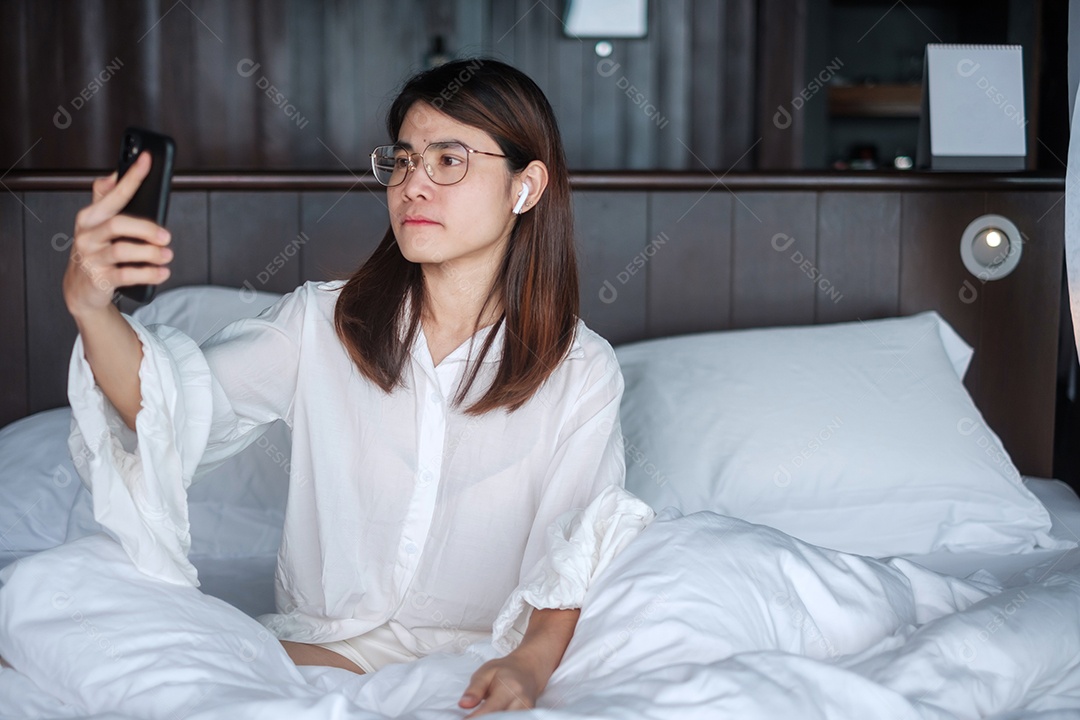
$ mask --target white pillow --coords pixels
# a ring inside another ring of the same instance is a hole
[[[822,326],[710,333],[644,342],[616,349],[626,385],[621,411],[627,461],[627,488],[658,510],[670,504],[688,513],[707,509],[776,528],[817,545],[873,556],[926,553],[941,549],[1003,553],[1076,546],[1050,537],[1051,520],[1045,508],[1025,487],[996,435],[985,423],[959,380],[967,363],[960,340],[948,355],[941,337],[955,334],[935,312],[910,317]]]
[[[189,286],[166,291],[155,297],[153,301],[134,310],[131,316],[145,325],[162,324],[179,329],[200,345],[218,331],[237,319],[254,317],[281,298],[279,294],[250,290],[246,288],[239,289],[216,286]]]
[[[93,518],[92,497],[80,481],[66,443],[70,427],[70,407],[44,411],[18,421],[0,430],[0,527],[4,533],[0,549],[15,556],[50,548],[103,530]],[[275,555],[280,543],[288,483],[289,432],[284,423],[275,423],[256,443],[200,478],[188,491],[193,556],[228,557]]]
[[[67,444],[71,423],[70,407],[42,411],[0,429],[0,530],[4,541],[0,549],[16,555],[47,549],[103,530],[93,518],[92,499],[80,481]],[[276,554],[280,541],[287,491],[291,441],[287,426],[279,421],[247,449],[198,479],[188,492],[193,556],[232,557]],[[167,324],[202,342],[233,320],[256,315],[279,299],[279,295],[218,287],[201,286],[168,290],[132,314],[144,324]]]
[[[9,424],[0,431],[0,532],[4,533],[2,549],[15,552],[44,550],[64,542],[70,513],[82,484],[72,464],[66,442],[70,427],[70,408],[63,407],[37,413]]]

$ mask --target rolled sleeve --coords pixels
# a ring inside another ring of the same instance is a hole
[[[153,330],[125,315],[143,346],[143,358],[139,371],[142,402],[133,433],[97,384],[85,355],[81,336],[76,339],[69,371],[68,393],[73,415],[68,444],[77,470],[93,496],[95,519],[122,545],[139,569],[147,574],[177,584],[198,585],[197,572],[187,559],[190,537],[186,492],[207,443],[210,424],[210,373],[199,347],[182,332],[166,326],[154,326]]]
[[[132,431],[96,383],[80,336],[76,339],[69,368],[68,397],[73,411],[68,444],[79,475],[92,494],[95,519],[120,543],[142,573],[177,584],[198,586],[197,571],[187,558],[191,543],[186,491],[194,479],[244,449],[276,420],[289,412],[295,392],[303,302],[300,292],[287,296],[257,317],[235,321],[200,346],[181,331],[165,325],[144,325],[128,315],[122,315],[137,334],[144,354],[139,369],[141,405]]]
[[[523,638],[533,609],[579,609],[591,584],[611,563],[614,558],[649,524],[655,515],[650,507],[621,487],[611,485],[604,489],[598,497],[585,508],[567,512],[547,529],[547,553],[531,570],[505,603],[493,626],[493,644],[499,652],[508,653],[518,646]]]
[[[592,582],[655,516],[652,508],[625,490],[625,460],[618,413],[624,382],[613,355],[601,366],[600,378],[586,387],[565,425],[567,429],[557,449],[545,483],[545,491],[528,541],[519,583],[501,609],[493,625],[493,645],[502,653],[510,652],[521,643],[533,609],[579,609]]]

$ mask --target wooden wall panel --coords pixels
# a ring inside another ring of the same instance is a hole
[[[657,155],[651,167],[663,169],[686,169],[699,170],[717,166],[718,157],[709,155],[704,148],[692,149],[694,129],[692,125],[694,100],[707,104],[714,94],[695,98],[691,92],[692,86],[691,27],[693,20],[690,0],[664,0],[653,5],[654,12],[651,17],[662,39],[656,43],[657,82],[655,86],[642,86],[642,93],[645,98],[655,104],[658,115],[652,117],[664,117],[664,126],[656,128]],[[705,126],[721,134],[725,130],[711,123]],[[641,112],[645,108],[634,108]]]
[[[0,167],[26,169],[111,169],[120,133],[126,124],[141,124],[170,134],[177,140],[179,169],[360,169],[370,148],[385,141],[384,116],[395,93],[407,76],[425,67],[434,36],[441,35],[451,56],[492,55],[522,68],[549,96],[561,122],[571,168],[730,168],[755,141],[755,94],[757,86],[755,0],[649,0],[649,35],[640,39],[615,40],[610,74],[599,73],[594,39],[566,37],[562,24],[563,4],[530,0],[320,0],[190,0],[186,3],[117,1],[11,0],[0,5],[5,37],[0,49],[7,73],[0,75],[0,93],[17,111],[0,115]],[[61,129],[52,122],[59,106],[71,111],[71,125]],[[70,103],[86,90],[89,99],[73,111]]]
[[[903,249],[901,259],[899,312],[903,316],[935,308],[971,346],[979,347],[981,302],[967,291],[972,279],[964,267],[959,254],[960,237],[969,222],[984,212],[985,198],[983,193],[971,192],[945,193],[913,192],[903,194],[901,216],[901,240]],[[979,359],[977,354],[965,382],[969,388],[975,388]],[[943,252],[942,243],[947,245]]]
[[[31,71],[31,57],[29,45],[31,34],[29,18],[31,7],[27,2],[0,2],[0,25],[5,31],[4,42],[0,42],[0,66],[6,70],[0,78],[0,85],[3,89],[5,101],[9,108],[20,108],[25,117],[19,118],[11,110],[0,115],[0,159],[5,160],[4,169],[9,167],[40,138],[38,126],[51,122],[52,115],[35,115],[30,97]]]
[[[727,26],[725,14],[726,4],[721,0],[696,0],[693,4],[693,21],[690,28],[691,39],[690,52],[693,59],[690,69],[692,94],[697,97],[713,101],[697,103],[690,109],[694,116],[692,132],[686,143],[700,155],[715,157],[722,139],[716,128],[722,127],[723,111],[722,96],[709,92],[709,87],[717,84],[717,79],[724,76],[724,53]]]
[[[820,275],[816,285],[815,302],[815,320],[820,323],[848,321],[896,316],[899,304],[900,233],[900,193],[824,193],[819,198],[818,219],[817,265]]]
[[[643,103],[637,104],[636,92],[633,100],[626,95],[630,88],[620,89],[620,103],[629,103],[629,107],[623,108],[626,128],[621,143],[615,147],[621,157],[615,157],[606,167],[650,168],[662,166],[662,157],[668,153],[664,147],[664,136],[669,133],[670,121],[665,117],[663,108],[667,106],[662,98],[655,95],[655,88],[663,87],[657,78],[662,71],[662,65],[657,58],[657,43],[649,43],[636,40],[624,42],[625,64],[637,87],[652,90],[642,91]],[[589,59],[595,64],[599,59],[593,54]],[[684,84],[689,85],[689,79]],[[686,142],[690,142],[688,135]]]
[[[301,229],[308,239],[301,252],[301,282],[312,280],[325,280],[347,277],[376,249],[389,225],[389,221],[384,192],[357,189],[343,195],[338,192],[308,192],[301,195]]]
[[[3,380],[0,395],[0,427],[28,414],[28,391],[26,325],[26,298],[23,221],[24,217],[22,193],[4,192],[0,191],[0,275],[0,330],[0,342],[4,350],[0,354],[0,376]]]
[[[345,142],[362,140],[355,129],[370,126],[364,122],[353,122],[355,113],[369,106],[356,100],[357,76],[356,47],[369,42],[370,38],[354,36],[353,60],[342,58],[332,40],[336,28],[346,31],[357,26],[358,17],[366,3],[298,2],[294,0],[267,3],[252,0],[249,24],[257,22],[252,40],[256,59],[262,64],[257,73],[245,80],[256,91],[254,102],[258,112],[261,148],[267,158],[292,158],[291,164],[298,167],[338,167],[336,158],[326,152],[325,146],[331,146],[337,155],[348,158],[350,149]],[[348,98],[352,98],[351,111],[346,110]],[[346,123],[352,132],[340,132]],[[238,73],[230,66],[230,73],[234,78]]]
[[[631,85],[638,86],[635,70],[626,54],[627,40],[613,41],[616,50],[610,58],[599,59],[592,50],[592,43],[586,40],[582,44],[578,71],[581,75],[583,111],[582,123],[580,127],[582,155],[577,159],[576,167],[592,169],[621,166],[631,167],[622,156],[625,149],[625,125],[621,120],[636,109],[619,88],[629,89]],[[567,159],[574,166],[574,160]]]
[[[807,268],[816,264],[816,194],[809,192],[741,192],[734,195],[734,229],[732,313],[732,326],[738,328],[812,324],[814,318],[814,303],[815,285]]]
[[[657,193],[649,196],[649,228],[644,260],[648,274],[648,335],[652,337],[725,329],[731,326],[732,226],[732,196],[727,193],[709,193],[705,195],[695,192]]]
[[[23,335],[30,366],[24,377],[29,377],[28,407],[31,412],[67,404],[66,386],[69,359],[77,331],[63,300],[62,281],[69,255],[75,214],[90,201],[90,192],[71,191],[59,193],[27,193],[27,209],[23,217],[31,220],[26,229],[26,276],[36,289],[28,294],[26,310],[22,318],[29,327]],[[180,192],[171,200],[168,226],[173,233],[176,258],[172,263],[173,273],[161,289],[209,283],[206,192]],[[131,313],[140,305],[123,297],[118,304],[122,312]],[[41,218],[40,223],[33,219],[35,215]]]
[[[504,60],[515,55],[517,37],[516,28],[527,15],[528,9],[524,5],[522,0],[505,0],[490,5],[491,31],[490,39],[485,39],[491,46],[494,57]]]
[[[805,57],[807,17],[807,0],[761,0],[759,4],[759,31],[761,42],[759,49],[758,135],[761,139],[755,167],[760,170],[803,168],[803,156],[804,115],[791,107],[791,100],[805,87]],[[788,116],[775,120],[779,108],[784,108]]]
[[[984,283],[972,281],[983,300],[980,340],[975,357],[1000,358],[1002,362],[981,362],[976,402],[988,424],[1000,435],[1014,462],[1026,472],[1044,477],[1053,477],[1052,458],[1055,416],[1039,410],[1055,404],[1057,356],[1045,351],[1057,343],[1061,290],[1059,282],[1063,260],[1064,203],[1059,193],[1030,193],[1021,197],[990,193],[987,197],[986,211],[1010,218],[1022,233],[1024,244],[1020,263],[1014,272],[1005,278]]]
[[[721,140],[716,157],[718,165],[726,170],[751,170],[757,167],[756,159],[751,151],[760,135],[756,131],[754,114],[746,111],[747,99],[756,97],[759,83],[758,68],[755,60],[758,49],[758,34],[755,30],[757,19],[757,0],[725,0],[724,7],[726,15],[723,45],[727,50],[723,58],[724,68],[717,85],[726,89],[719,98],[721,109],[720,123],[715,126]]]
[[[299,234],[299,192],[212,192],[209,197],[210,235],[210,283],[278,293],[289,292],[300,284],[301,270],[300,257],[307,242]]]
[[[200,128],[214,127],[214,122],[221,124],[221,114],[211,115],[209,102],[220,96],[216,83],[201,83],[200,78],[224,80],[220,65],[213,52],[205,51],[200,53],[192,52],[185,62],[173,64],[168,72],[162,74],[157,85],[158,91],[166,104],[171,105],[173,97],[185,105],[183,112],[155,119],[151,127],[157,128],[173,137],[177,145],[176,162],[182,167],[199,167],[213,156],[209,149],[224,145],[223,132],[203,132],[200,137]],[[203,34],[209,42],[215,42],[209,31],[200,24],[196,16],[187,12],[181,12],[169,20],[167,38],[170,47],[196,49],[199,35]],[[198,12],[203,10],[196,0],[188,4]],[[145,32],[155,20],[149,19],[140,34]],[[184,11],[183,6],[177,6],[177,10]],[[134,123],[139,120],[133,117],[130,121]],[[167,113],[173,108],[165,107]]]
[[[319,136],[327,138],[335,152],[343,158],[360,158],[364,151],[361,143],[367,143],[355,129],[368,123],[361,108],[372,104],[359,102],[358,97],[363,91],[362,85],[367,78],[358,77],[356,69],[360,64],[359,58],[366,44],[365,29],[371,32],[378,24],[364,22],[364,11],[371,8],[371,4],[352,2],[348,0],[336,0],[327,4],[325,12],[334,14],[336,21],[328,24],[324,37],[327,81],[336,91],[325,95],[325,134]],[[296,127],[292,132],[314,132],[310,118],[299,110],[304,128]],[[316,110],[310,107],[309,115]]]
[[[614,344],[642,339],[645,335],[646,325],[645,319],[647,282],[645,272],[630,274],[627,269],[644,251],[646,243],[648,201],[645,193],[594,192],[574,195],[574,207],[578,252],[581,295],[581,316],[588,326]]]
[[[172,195],[166,225],[172,236],[170,244],[174,252],[174,258],[170,265],[170,277],[161,285],[161,290],[201,283],[208,283],[210,279],[209,265],[210,259],[209,230],[209,201],[207,192],[178,192]]]
[[[324,139],[339,157],[334,158],[333,169],[340,170],[342,164],[367,171],[371,148],[389,141],[385,128],[385,117],[399,88],[410,75],[424,68],[423,58],[429,49],[428,41],[419,31],[421,14],[415,1],[364,3],[359,53],[349,83],[355,83],[364,90],[358,100],[357,113],[358,123]],[[361,139],[352,156],[337,153],[336,148],[345,144],[351,135],[358,135]],[[313,114],[321,115],[326,112],[316,102]],[[336,93],[340,88],[336,84],[328,89],[330,94]],[[326,14],[323,22],[334,23],[334,17]],[[325,166],[325,153],[323,159],[316,161],[315,166]]]
[[[582,311],[585,321],[614,344],[683,332],[819,322],[938,309],[977,350],[966,383],[992,429],[1000,435],[1022,472],[1049,475],[1050,467],[1063,214],[1059,191],[1048,185],[1036,190],[975,183],[954,190],[918,191],[892,185],[862,191],[849,184],[838,189],[813,190],[830,179],[743,177],[732,180],[737,196],[703,175],[696,184],[658,177],[652,190],[628,183],[616,189],[578,186],[574,194],[581,273]],[[324,279],[352,269],[379,241],[387,225],[381,190],[317,176],[293,187],[271,176],[235,178],[242,190],[221,190],[235,181],[185,179],[174,197],[169,219],[178,252],[172,284],[214,283],[287,293],[307,279]],[[13,194],[0,195],[0,239],[6,263],[17,259],[24,270],[3,267],[0,288],[16,310],[25,277],[25,318],[5,317],[3,326],[16,335],[0,357],[13,378],[0,410],[14,417],[66,403],[66,377],[75,329],[62,300],[61,283],[75,214],[90,197],[83,177],[54,184],[51,178],[29,179],[14,186],[27,205],[24,211]],[[959,260],[959,237],[969,221],[987,211],[1013,217],[1028,238],[1020,268],[1011,277],[984,285],[969,276]],[[825,304],[807,268],[815,268],[844,294],[843,302]],[[930,175],[923,182],[936,189],[941,177]]]
[[[266,157],[275,144],[268,142],[260,113],[260,100],[271,101],[259,92],[258,81],[263,78],[292,96],[297,89],[274,72],[278,67],[274,56],[263,56],[256,47],[247,13],[249,3],[244,1],[229,4],[203,1],[192,5],[192,12],[178,18],[165,17],[149,34],[166,48],[174,48],[172,34],[179,27],[189,26],[188,35],[193,43],[193,58],[200,68],[192,91],[196,95],[192,106],[199,121],[194,129],[186,122],[168,124],[181,124],[187,140],[181,144],[178,138],[177,167],[242,167],[251,155],[251,145],[257,145],[256,158]],[[262,66],[247,78],[237,68],[243,60],[252,60]],[[197,156],[190,161],[185,159],[184,148],[197,149]],[[192,132],[210,133],[209,144]],[[169,103],[182,101],[181,97],[168,99]],[[183,115],[178,113],[170,116],[179,120]]]
[[[29,413],[67,405],[66,383],[70,358],[77,332],[74,321],[67,311],[62,292],[62,280],[69,259],[75,215],[87,202],[87,192],[26,192],[24,198],[28,213],[41,220],[24,220],[27,297],[27,328],[29,397]]]
[[[900,314],[906,315],[927,310],[937,310],[976,352],[963,381],[978,408],[992,401],[983,391],[982,378],[984,367],[997,363],[1009,363],[1004,356],[993,357],[981,351],[985,296],[976,289],[977,283],[963,265],[959,252],[960,238],[969,222],[985,212],[985,193],[965,192],[961,193],[904,193],[902,200],[902,246]],[[1007,448],[1013,445],[1009,424],[1013,421],[1005,417],[1006,425],[995,426]],[[972,443],[979,443],[982,433],[974,433],[965,437]],[[958,433],[964,418],[956,418]],[[1021,472],[1033,472],[1025,466]],[[1055,285],[1060,289],[1060,278]]]
[[[571,167],[584,167],[583,159],[588,151],[588,142],[585,137],[585,109],[588,104],[585,95],[585,78],[596,72],[596,63],[599,59],[593,60],[591,65],[586,66],[586,62],[595,57],[593,50],[585,43],[577,39],[564,37],[561,33],[554,41],[554,47],[548,61],[552,64],[551,75],[560,79],[556,83],[544,89],[558,120],[567,160]],[[588,67],[587,72],[582,72],[582,67]]]
[[[515,11],[515,24],[514,30],[515,42],[514,63],[523,68],[529,68],[527,73],[542,88],[551,87],[557,79],[552,77],[549,54],[556,45],[556,39],[562,34],[563,28],[562,18],[556,13],[559,9],[536,5],[535,0],[517,0]]]
[[[461,50],[463,54],[474,55],[478,54],[483,46],[483,40],[491,34],[491,14],[482,2],[465,3],[447,3],[451,9],[445,10],[441,7],[432,8],[436,14],[432,18],[431,23],[439,20],[444,14],[452,17],[453,27],[452,46]],[[438,29],[445,30],[445,22]],[[429,30],[435,29],[429,26]]]

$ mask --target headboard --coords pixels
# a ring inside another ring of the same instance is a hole
[[[1023,473],[1051,476],[1064,225],[1063,178],[1042,174],[809,173],[725,174],[648,173],[576,173],[573,184],[581,269],[582,314],[587,324],[614,344],[667,335],[723,329],[839,322],[938,310],[976,350],[965,384]],[[209,283],[285,293],[306,280],[345,276],[380,240],[387,226],[384,191],[367,174],[260,174],[178,175],[168,217],[177,253],[167,287]],[[67,366],[76,331],[60,293],[75,212],[89,200],[90,174],[11,174],[3,182],[10,191],[0,196],[0,326],[1,426],[36,411],[66,404]],[[959,238],[970,220],[989,211],[1010,217],[1023,232],[1025,243],[1021,266],[1008,278],[984,284],[966,272],[959,255]]]

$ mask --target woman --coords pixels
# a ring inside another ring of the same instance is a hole
[[[277,613],[261,618],[297,664],[332,665],[363,673],[440,650],[459,650],[490,635],[506,655],[479,667],[459,704],[481,713],[532,706],[567,648],[585,590],[594,575],[652,516],[647,507],[621,490],[625,471],[617,416],[623,381],[611,347],[577,318],[578,295],[569,186],[561,140],[552,110],[539,88],[521,72],[494,60],[450,62],[409,79],[388,112],[389,144],[372,152],[373,171],[386,190],[391,225],[378,249],[348,281],[304,284],[258,317],[229,325],[200,348],[176,330],[144,327],[111,305],[113,290],[122,285],[164,282],[172,255],[167,231],[149,222],[117,214],[149,171],[149,157],[142,157],[119,183],[114,176],[94,182],[94,203],[78,213],[72,255],[64,281],[65,301],[78,326],[69,391],[76,423],[71,440],[105,465],[91,479],[97,517],[125,542],[136,563],[176,582],[195,581],[186,557],[186,512],[182,492],[194,474],[242,450],[279,417],[294,433],[289,496],[276,580]],[[137,443],[172,438],[178,450],[145,468],[149,490],[131,482],[122,442],[92,437],[106,415],[120,435],[136,429]],[[180,378],[181,410],[167,404],[171,378]],[[174,535],[139,539],[146,528],[173,527]],[[131,502],[112,500],[119,486],[135,486]],[[145,244],[111,242],[120,236],[145,240]]]

